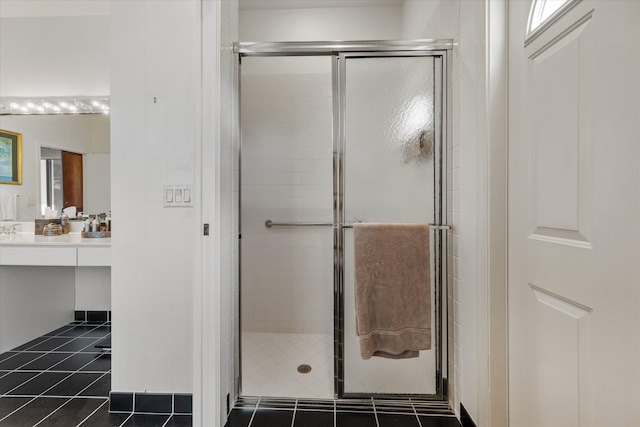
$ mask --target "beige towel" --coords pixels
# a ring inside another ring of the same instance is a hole
[[[419,356],[417,351],[431,349],[431,306],[430,283],[429,231],[428,224],[379,224],[368,223],[354,225],[356,327],[360,342],[361,358],[366,359],[376,356],[391,358],[406,358]]]

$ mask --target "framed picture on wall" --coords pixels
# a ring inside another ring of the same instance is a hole
[[[21,171],[22,151],[22,135],[18,133],[2,130],[0,128],[0,184],[21,184],[21,180],[22,176]]]

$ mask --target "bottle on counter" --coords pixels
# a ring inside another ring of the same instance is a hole
[[[62,229],[62,233],[65,234],[69,233],[70,224],[69,223],[69,218],[67,214],[63,211],[60,217],[60,224]]]

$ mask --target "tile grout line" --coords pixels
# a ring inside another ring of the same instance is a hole
[[[96,329],[100,327],[105,326],[105,324],[96,324],[92,329],[82,334],[75,337],[72,336],[56,335],[51,336],[45,335],[42,337],[47,337],[47,339],[39,342],[23,350],[19,350],[19,352],[27,352],[34,347],[50,340],[53,338],[73,338],[68,342],[74,341],[75,339],[84,337],[87,338],[92,338],[90,337],[85,337],[85,335],[96,330]],[[80,324],[63,331],[66,332],[79,326],[85,326],[85,324]],[[58,348],[69,343],[66,343],[48,351],[51,352]]]
[[[260,402],[262,397],[258,397],[258,400],[255,405],[254,410],[252,414],[251,418],[247,427],[251,427],[251,423],[252,424]]]
[[[378,419],[378,417],[376,409],[375,402],[373,398],[370,399],[372,404],[374,416],[376,421],[376,426],[379,427],[380,427]]]
[[[94,361],[95,359],[87,363],[80,368],[74,371],[50,371],[46,369],[40,371],[36,370],[31,371],[32,372],[40,372],[40,373],[21,383],[15,387],[1,395],[4,396],[11,397],[10,393],[28,383],[48,372],[52,372],[68,374],[62,379],[48,388],[38,395],[35,395],[35,398],[42,397],[48,397],[43,395],[43,393],[58,385],[76,373],[80,373],[79,371]],[[18,368],[25,366],[38,360],[48,354],[52,353],[55,350],[46,351],[40,356],[22,365],[7,373],[26,372],[30,372],[30,370],[21,370]],[[77,351],[72,353],[66,358],[50,367],[54,367],[77,354],[91,345],[91,344]],[[97,327],[105,325],[99,325],[82,335],[74,338],[68,342],[71,342],[87,333],[94,331]],[[27,352],[28,349],[40,344],[39,343],[28,348],[23,352]],[[57,347],[56,348],[69,344],[65,343]],[[24,351],[19,351],[16,355],[21,353]],[[48,340],[44,340],[41,342],[45,342]],[[32,395],[24,395],[28,397]],[[11,359],[9,358],[4,360]]]
[[[25,397],[29,399],[22,405],[10,413],[3,417],[0,421],[3,421],[17,412],[21,410],[39,398],[48,399],[64,399],[63,403],[59,405],[56,409],[50,412],[33,426],[39,425],[74,399],[76,398],[95,399],[106,399],[101,405],[89,415],[89,417],[108,402],[108,398],[103,397],[89,396],[84,397],[78,395],[106,376],[110,371],[105,372],[101,371],[89,371],[85,372],[81,371],[100,357],[101,354],[84,364],[74,371],[53,371],[52,368],[77,355],[82,354],[85,349],[94,344],[99,340],[107,337],[111,334],[110,332],[101,337],[87,337],[87,335],[104,326],[109,326],[107,322],[103,322],[100,324],[91,325],[91,329],[77,336],[51,335],[44,335],[46,338],[23,350],[18,350],[10,357],[2,360],[9,360],[23,353],[27,354],[32,353],[42,353],[41,355],[16,367],[12,370],[8,370],[1,378],[5,377],[12,373],[28,373],[39,372],[38,374],[19,384],[0,396],[4,397],[13,398]],[[53,354],[68,353],[66,352],[55,351],[79,338],[96,338],[92,343],[75,351],[70,351],[68,356],[41,370],[35,370],[19,369],[43,358],[48,355]],[[97,378],[73,396],[48,396],[44,394],[76,374],[100,374]],[[69,374],[64,376],[61,380],[51,386],[38,395],[8,395],[10,393],[48,372],[52,373]],[[34,349],[35,347],[55,338],[71,338],[66,342],[52,349],[39,351]],[[59,333],[63,334],[79,326],[88,326],[84,322],[80,324],[75,324]]]
[[[420,419],[417,413],[417,411],[413,402],[413,401],[410,400],[410,403],[416,417],[418,422],[419,427],[422,427],[422,424]]]
[[[97,378],[92,382],[82,389],[77,393],[73,396],[74,398],[79,397],[79,398],[83,398],[86,396],[80,396],[80,393],[84,392],[86,390],[94,384],[103,378],[109,373],[107,372],[105,372]]]
[[[93,362],[89,362],[77,370],[75,371],[70,371],[69,375],[66,376],[62,379],[45,390],[36,397],[49,397],[43,394],[57,386],[75,374],[79,373],[80,369],[85,366]],[[31,380],[27,381],[28,382],[29,382],[43,374],[49,371],[44,370],[41,374],[34,376]],[[74,354],[77,354],[81,352],[82,351],[79,351]],[[15,388],[11,390],[11,391],[15,390]],[[25,383],[22,384],[26,384],[26,382]]]
[[[98,380],[110,372],[80,372],[79,370],[73,371],[49,371],[45,370],[41,371],[37,371],[12,371],[9,373],[18,373],[23,372],[27,373],[40,372],[40,373],[19,384],[13,388],[2,394],[0,394],[0,397],[18,397],[22,396],[27,397],[49,397],[41,393],[37,395],[26,394],[20,395],[22,394],[8,394],[13,391],[30,382],[42,375],[46,373],[57,373],[68,374],[61,380],[42,392],[44,393],[67,379],[77,373],[86,373],[103,374],[88,386],[81,390],[81,392],[83,391]],[[71,397],[69,396],[61,396],[64,397]]]
[[[68,344],[85,335],[104,325],[104,324],[95,327],[81,335],[76,337],[50,336],[45,340],[39,342],[23,350],[16,351],[16,354],[2,361],[9,360],[17,356],[22,353],[43,353],[43,354],[17,367],[12,370],[8,370],[6,375],[2,376],[3,377],[11,373],[20,372],[40,372],[40,374],[35,376],[21,384],[22,385],[37,377],[50,369],[38,370],[21,370],[21,368],[34,362],[52,353],[67,353],[65,352],[56,352],[57,349]],[[72,338],[71,340],[61,345],[50,350],[45,350],[41,351],[35,350],[29,350],[56,337],[61,338]],[[77,351],[71,352],[69,356],[55,364],[51,366],[51,368],[56,366],[61,363],[90,346],[90,344]],[[73,329],[76,327],[72,327],[67,330]],[[15,389],[15,388],[8,391],[9,392]],[[68,372],[75,372],[73,371],[65,371]]]
[[[46,398],[69,399],[78,399],[99,400],[108,399],[108,397],[102,396],[72,396],[50,395],[45,395],[47,396],[41,395],[3,395],[2,398]]]
[[[43,371],[38,374],[23,382],[11,389],[6,392],[7,393],[2,394],[3,397],[11,397],[12,395],[8,394],[15,390],[35,379],[42,375],[46,371]],[[35,395],[36,399],[40,395]]]
[[[109,403],[108,397],[104,403],[100,405],[92,412],[79,423],[76,427],[80,427],[83,423],[93,416],[96,412]]]
[[[34,397],[32,398],[26,402],[24,404],[2,418],[0,418],[0,422],[1,422],[8,418],[12,415],[20,410],[35,400],[38,397]]]
[[[119,427],[124,427],[124,426],[130,418],[132,418],[134,414],[132,413],[134,412],[130,413],[128,417],[121,423]]]
[[[294,403],[293,414],[291,423],[291,427],[294,427],[295,420],[297,408],[298,403],[298,399],[296,398]]]
[[[71,398],[66,398],[68,399],[54,410],[52,411],[39,421],[35,424],[34,423],[33,427],[37,427],[40,424],[45,420],[50,417],[64,406],[70,402],[71,400]]]
[[[71,336],[57,335],[45,335],[35,338],[30,341],[36,340],[40,338],[47,338],[36,343],[31,346],[21,350],[16,349],[23,346],[20,346],[16,348],[6,352],[14,352],[17,354],[3,360],[7,360],[15,356],[19,353],[33,351],[32,348],[47,341],[48,341],[52,338],[77,338],[82,337],[88,333],[92,332],[99,327],[108,326],[108,322],[104,322],[99,324],[88,324],[85,322],[82,323],[76,324],[72,323],[58,328],[59,329],[72,325],[62,332],[67,332],[80,326],[88,326],[92,327],[92,329],[76,337]]]
[[[171,412],[169,415],[169,416],[165,422],[162,427],[166,427],[168,423],[175,414],[174,409],[175,411],[175,393],[172,393],[171,396],[171,402],[172,400],[171,408]]]

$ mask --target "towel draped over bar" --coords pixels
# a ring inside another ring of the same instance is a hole
[[[361,357],[366,360],[374,356],[399,359],[403,358],[418,357],[419,350],[431,349],[431,302],[430,279],[429,224],[389,224],[363,223],[354,225],[355,300],[356,308],[356,327],[360,342]]]

